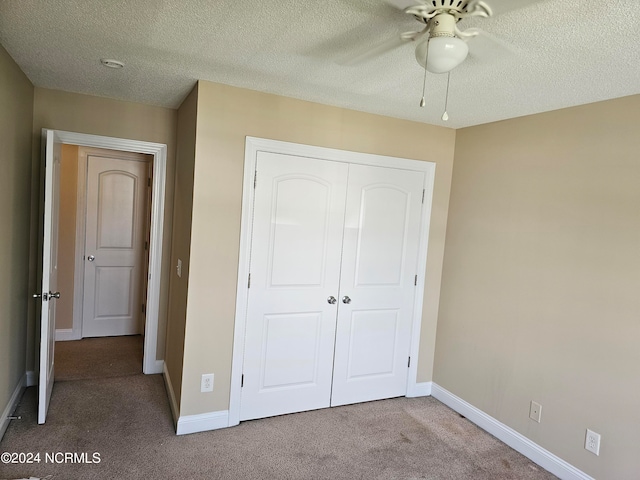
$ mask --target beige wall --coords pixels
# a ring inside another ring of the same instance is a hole
[[[2,230],[0,237],[0,412],[4,411],[13,393],[23,379],[26,360],[26,328],[27,306],[34,302],[31,298],[32,291],[28,287],[29,246],[30,224],[31,141],[33,106],[33,86],[1,45],[0,47],[0,160],[2,167],[0,178],[0,223]]]
[[[429,255],[426,276],[426,291],[418,375],[419,382],[431,380],[432,362],[442,260],[455,136],[454,130],[348,110],[201,81],[199,81],[191,246],[191,263],[190,268],[180,415],[190,415],[228,409],[239,246],[242,185],[245,137],[252,136],[354,151],[432,161],[437,163]],[[200,394],[200,380],[202,373],[215,373],[215,391],[208,394]]]
[[[595,478],[637,480],[640,467],[638,432],[640,421],[640,95],[615,100],[458,130],[437,335],[434,381]],[[599,458],[584,449],[586,427],[603,435]],[[528,418],[530,400],[543,404],[541,424]]]
[[[77,197],[78,155],[78,146],[72,145],[62,145],[61,152],[60,181],[60,204],[58,230],[58,270],[57,285],[60,292],[69,292],[56,301],[56,329],[73,329],[73,303],[75,260],[75,248]]]
[[[174,268],[171,272],[169,306],[168,304],[169,319],[167,327],[167,338],[165,358],[165,364],[174,393],[178,408],[180,407],[187,299],[187,289],[188,285],[191,233],[191,216],[193,201],[194,170],[196,139],[196,122],[198,91],[197,85],[184,101],[178,111],[175,191],[173,232],[171,261]],[[178,277],[176,269],[178,259],[182,260],[182,276]]]
[[[33,120],[33,160],[32,205],[39,205],[40,179],[40,131],[44,128],[138,140],[167,144],[167,178],[164,233],[164,243],[157,347],[160,357],[165,350],[165,339],[169,283],[172,221],[173,193],[175,170],[175,156],[177,111],[170,109],[85,95],[40,88],[36,88],[34,97]],[[39,231],[39,214],[36,207],[32,212],[31,223],[32,228],[30,274],[30,283],[34,288],[38,265],[38,243],[41,233],[34,233]],[[33,369],[35,355],[35,313],[30,313],[29,320],[28,370]]]

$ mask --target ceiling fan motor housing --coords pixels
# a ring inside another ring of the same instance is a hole
[[[452,15],[448,13],[438,13],[434,18],[431,19],[430,37],[455,37],[455,27],[458,20]]]
[[[418,0],[422,2],[412,7],[407,8],[405,11],[413,16],[419,21],[426,24],[435,16],[442,13],[450,14],[454,17],[456,22],[465,16],[473,12],[477,8],[477,4],[482,2],[475,1],[449,0],[433,0],[428,2],[423,0]]]

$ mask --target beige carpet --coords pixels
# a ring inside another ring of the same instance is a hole
[[[39,452],[42,462],[29,465],[0,465],[0,480],[35,477],[54,480],[129,479],[289,479],[314,480],[318,479],[461,480],[546,480],[556,478],[431,397],[413,399],[399,398],[244,422],[238,427],[177,437],[175,433],[162,376],[137,374],[114,377],[55,382],[47,423],[41,426],[36,423],[36,387],[28,388],[16,412],[23,420],[12,421],[0,445],[0,452]],[[99,454],[100,463],[45,463],[45,455],[60,452],[83,453],[92,461],[94,452]],[[106,371],[99,368],[90,375]]]
[[[143,349],[143,336],[139,335],[131,336],[90,338],[74,341],[56,342],[54,351],[55,381],[63,381],[96,378],[115,377],[142,373]]]

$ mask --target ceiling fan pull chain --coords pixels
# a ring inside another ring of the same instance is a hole
[[[430,39],[427,39],[427,46],[425,60],[425,65],[424,74],[423,85],[422,98],[420,102],[420,107],[425,107],[426,103],[425,98],[426,85],[427,69],[428,53],[429,55],[428,43]]]
[[[448,104],[449,91],[450,79],[450,72],[449,70],[447,77],[447,85],[445,101],[445,107],[444,112],[442,116],[442,120],[444,121],[448,121],[449,117],[447,112]]]

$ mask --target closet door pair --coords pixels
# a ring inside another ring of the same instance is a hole
[[[405,395],[407,379],[424,178],[423,172],[355,164],[264,152],[258,152],[252,228],[250,280],[244,353],[240,420],[257,418]]]

